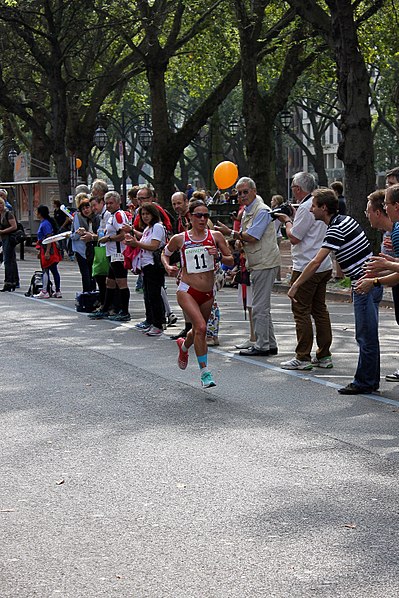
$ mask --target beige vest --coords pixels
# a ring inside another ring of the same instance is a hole
[[[246,256],[246,267],[251,270],[257,270],[274,268],[280,265],[280,254],[277,242],[275,228],[272,222],[270,222],[260,240],[253,243],[244,243],[244,248]],[[252,209],[250,215],[244,211],[241,223],[242,233],[249,229],[257,215],[260,211],[264,210],[268,211],[267,207],[258,195],[251,205]]]

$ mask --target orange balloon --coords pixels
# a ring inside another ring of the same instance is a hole
[[[76,168],[79,169],[81,168],[82,164],[82,160],[80,158],[76,158],[75,165],[76,163]]]
[[[219,189],[226,189],[232,186],[237,181],[238,177],[238,168],[233,162],[229,161],[223,161],[217,165],[214,171],[214,180],[216,184]]]

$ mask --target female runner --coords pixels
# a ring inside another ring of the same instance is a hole
[[[207,353],[206,330],[214,299],[214,278],[215,262],[222,261],[225,265],[233,266],[234,261],[224,236],[219,232],[207,229],[209,214],[206,204],[200,200],[190,201],[189,212],[192,225],[192,229],[173,236],[165,248],[162,257],[162,261],[169,276],[177,276],[179,271],[178,267],[169,263],[171,255],[178,249],[181,253],[181,265],[180,281],[177,291],[177,299],[180,306],[192,324],[192,329],[188,333],[186,339],[178,338],[177,342],[179,349],[178,364],[181,369],[186,369],[188,361],[188,350],[193,343],[201,374],[201,385],[205,389],[216,385],[207,366]]]

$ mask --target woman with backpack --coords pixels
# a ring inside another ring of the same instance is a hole
[[[41,299],[47,299],[51,297],[50,292],[50,271],[53,275],[56,290],[52,295],[53,298],[62,298],[60,287],[60,276],[57,264],[62,259],[56,243],[55,242],[43,245],[42,241],[47,237],[49,237],[57,233],[57,226],[55,220],[50,216],[48,207],[44,205],[40,205],[37,209],[37,213],[40,223],[37,234],[37,238],[38,242],[36,246],[40,252],[39,256],[43,273],[43,286],[41,291],[33,297]]]
[[[0,292],[7,292],[14,291],[19,284],[19,277],[16,256],[16,246],[13,242],[12,234],[17,230],[17,222],[13,213],[13,212],[6,208],[6,204],[4,198],[0,196],[0,238],[2,243],[3,253],[3,259],[5,272],[4,285]]]

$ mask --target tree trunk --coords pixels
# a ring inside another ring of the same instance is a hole
[[[173,136],[168,123],[168,110],[165,85],[165,74],[167,67],[167,63],[163,62],[160,58],[154,55],[147,65],[147,76],[150,88],[153,135],[152,163],[154,172],[154,185],[160,202],[165,205],[169,204],[171,196],[174,192],[173,175],[180,153],[176,151]]]
[[[35,178],[50,177],[50,169],[51,149],[44,139],[33,132],[32,131],[31,149],[31,161],[30,176]]]
[[[350,0],[339,0],[331,10],[334,43],[338,77],[338,94],[341,112],[340,129],[344,138],[338,150],[338,158],[343,161],[345,169],[345,186],[348,212],[365,226],[368,224],[364,215],[364,211],[367,200],[367,195],[375,189],[375,178],[373,144],[369,103],[369,76],[363,57],[360,52],[352,7]]]

